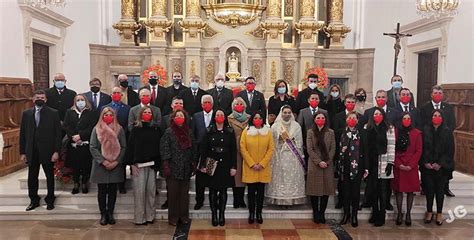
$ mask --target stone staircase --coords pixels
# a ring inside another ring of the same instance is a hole
[[[98,219],[99,215],[97,203],[97,187],[91,183],[90,194],[71,195],[72,184],[56,183],[56,209],[47,212],[44,201],[42,206],[31,212],[26,212],[25,208],[29,203],[27,192],[27,171],[23,170],[16,173],[0,178],[0,220],[61,220]],[[451,183],[451,189],[457,196],[453,198],[445,198],[444,210],[445,216],[449,217],[449,211],[454,211],[455,207],[463,206],[467,211],[466,219],[474,219],[474,177],[456,172]],[[309,205],[300,205],[285,210],[272,206],[264,206],[264,218],[273,219],[289,219],[293,218],[302,219],[311,219],[312,211]],[[118,194],[115,214],[117,219],[133,219],[134,205],[130,176],[127,176],[127,194]],[[199,210],[192,210],[195,203],[194,179],[192,179],[190,193],[190,214],[193,219],[210,219],[210,211],[208,203],[207,191],[206,190],[205,206]],[[167,219],[167,210],[162,210],[158,208],[166,200],[166,191],[164,179],[158,177],[157,182],[160,192],[157,198],[157,219]],[[233,197],[232,190],[229,188],[226,216],[228,218],[247,218],[248,214],[246,209],[236,209],[232,208]],[[425,197],[417,194],[412,211],[412,219],[423,219],[425,211]],[[340,219],[342,215],[342,210],[333,208],[335,204],[334,197],[330,197],[326,213],[328,219]],[[46,183],[44,175],[40,175],[40,196],[44,196],[46,192]],[[364,220],[370,218],[370,209],[364,209],[359,212],[359,219]],[[388,219],[394,219],[396,212],[388,211]],[[395,207],[395,201],[392,195],[392,203]]]

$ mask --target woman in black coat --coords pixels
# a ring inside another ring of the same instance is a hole
[[[290,90],[287,83],[283,80],[279,80],[275,83],[274,90],[274,96],[273,96],[269,98],[268,107],[268,120],[270,125],[273,125],[273,123],[280,112],[282,106],[289,105],[291,108],[293,112],[295,112],[296,104],[296,102],[294,98],[288,94]]]
[[[329,87],[330,91],[326,98],[325,103],[325,108],[328,112],[329,122],[333,123],[335,115],[340,112],[345,110],[345,106],[341,98],[342,94],[341,88],[338,84],[334,84]]]
[[[431,223],[433,216],[432,207],[433,209],[433,201],[436,195],[437,212],[436,217],[436,225],[442,225],[443,219],[442,213],[444,198],[444,188],[446,184],[448,175],[450,172],[454,170],[454,163],[453,159],[454,153],[454,138],[453,133],[447,126],[444,121],[444,114],[442,110],[434,110],[431,115],[432,117],[432,124],[425,126],[424,133],[423,156],[420,161],[424,170],[421,172],[426,195],[427,207],[427,213],[424,221],[426,224]]]
[[[212,216],[212,225],[215,226],[219,225],[224,227],[225,223],[225,219],[224,214],[227,201],[227,188],[234,186],[234,177],[236,173],[236,142],[233,129],[230,126],[223,110],[219,109],[214,112],[209,129],[205,139],[202,143],[201,147],[202,151],[200,167],[201,172],[206,173],[206,167],[209,159],[217,160],[217,166],[213,174],[211,173],[207,173],[210,175],[208,185],[210,190],[209,195],[209,199]],[[219,210],[219,217],[217,217],[217,210]]]
[[[89,148],[89,142],[93,127],[96,125],[98,118],[97,112],[92,110],[91,106],[86,97],[79,93],[74,99],[74,106],[66,111],[64,122],[64,126],[69,141],[67,147],[66,166],[73,169],[73,175],[74,187],[71,194],[75,194],[79,193],[80,184],[82,181],[82,193],[88,193],[88,186],[92,164],[92,157]]]

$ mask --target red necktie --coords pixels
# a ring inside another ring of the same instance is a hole
[[[156,97],[156,92],[155,87],[152,87],[152,91],[151,102],[152,104],[155,103]]]

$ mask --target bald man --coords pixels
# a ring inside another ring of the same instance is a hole
[[[48,107],[55,109],[58,111],[61,123],[63,122],[66,111],[73,106],[75,95],[76,97],[76,92],[72,90],[66,88],[66,83],[67,81],[65,75],[61,73],[57,73],[54,75],[53,82],[54,86],[46,90],[45,91],[47,99],[48,99],[47,104]]]
[[[231,105],[233,100],[233,91],[225,87],[225,82],[226,82],[225,78],[223,74],[217,74],[214,79],[214,88],[212,88],[206,91],[212,96],[214,103],[214,109],[215,111],[218,107],[224,110],[226,116],[233,112],[232,111]]]

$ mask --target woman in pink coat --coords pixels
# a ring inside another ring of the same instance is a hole
[[[407,226],[411,226],[411,216],[410,214],[413,203],[414,193],[420,191],[420,183],[418,169],[418,163],[422,154],[422,132],[412,126],[412,119],[409,113],[404,113],[402,120],[402,125],[396,131],[396,148],[394,172],[394,177],[391,183],[393,191],[394,190],[396,198],[398,213],[396,221],[397,226],[402,224],[403,215],[402,211],[403,193],[407,193],[407,209],[405,223]]]

